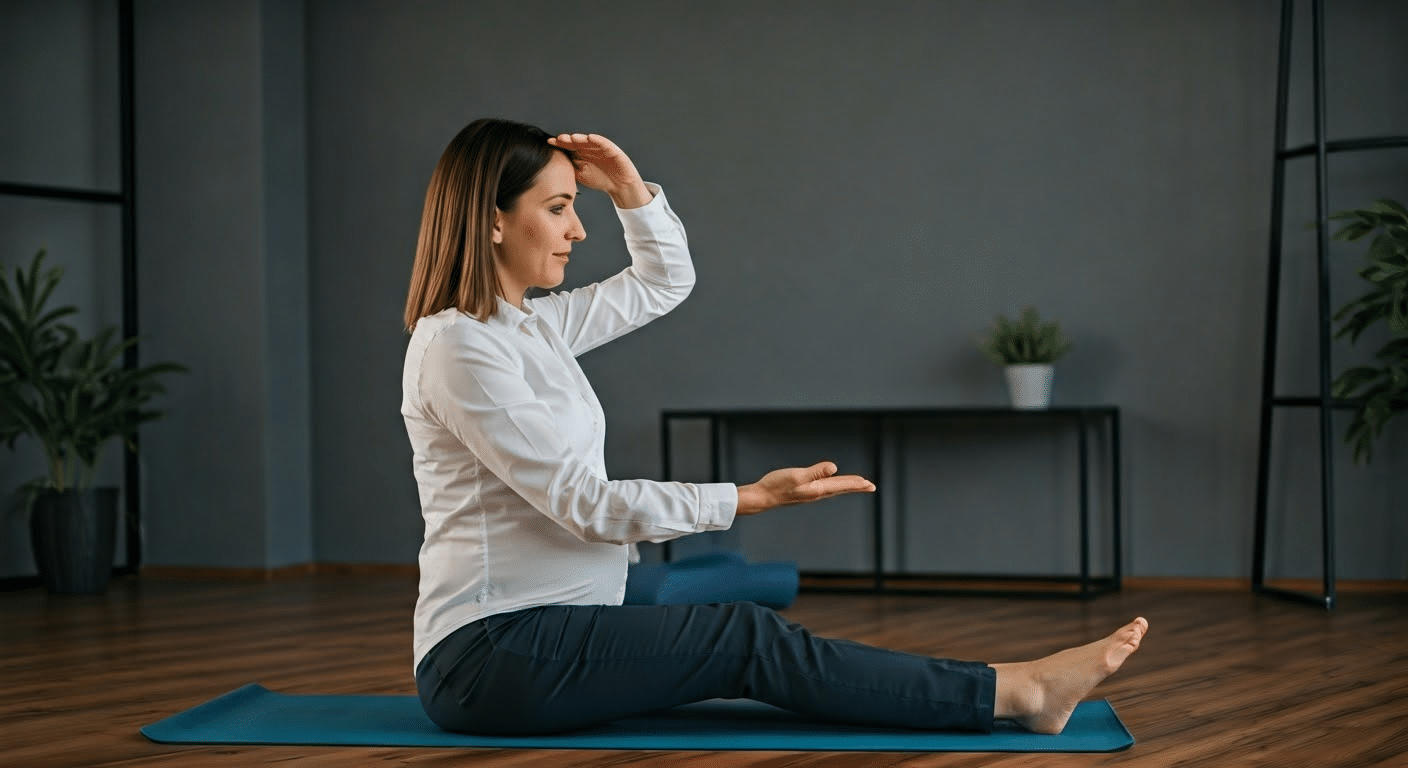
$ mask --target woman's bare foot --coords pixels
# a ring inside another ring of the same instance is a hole
[[[995,718],[1013,720],[1034,733],[1059,734],[1079,702],[1097,685],[1116,670],[1138,647],[1149,626],[1142,616],[1101,640],[1082,646],[1065,650],[1035,661],[991,665],[996,672]]]

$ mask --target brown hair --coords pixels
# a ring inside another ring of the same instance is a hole
[[[558,149],[546,142],[550,135],[537,127],[513,121],[486,118],[472,122],[453,138],[440,158],[432,174],[426,196],[404,317],[407,330],[412,330],[419,319],[453,307],[482,321],[494,316],[502,289],[495,268],[492,234],[496,210],[510,211]]]

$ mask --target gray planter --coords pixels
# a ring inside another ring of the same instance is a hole
[[[30,521],[33,553],[41,581],[48,592],[59,594],[98,594],[107,590],[113,565],[118,501],[118,488],[105,487],[81,491],[42,491],[35,499]]]

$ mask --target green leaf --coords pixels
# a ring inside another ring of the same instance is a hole
[[[1388,199],[1377,199],[1371,205],[1371,210],[1392,217],[1396,217],[1403,222],[1408,223],[1408,209],[1395,201]]]
[[[1387,313],[1387,302],[1381,302],[1362,309],[1346,321],[1340,331],[1336,333],[1336,338],[1348,334],[1352,343],[1356,342],[1361,334],[1375,323],[1383,319]]]
[[[1375,262],[1383,262],[1390,261],[1396,256],[1395,239],[1388,232],[1382,232],[1372,240],[1367,253],[1368,259]]]
[[[1376,359],[1388,363],[1403,362],[1408,364],[1408,337],[1400,337],[1387,342],[1376,354]]]
[[[1392,414],[1390,400],[1386,393],[1381,393],[1371,397],[1366,401],[1363,411],[1366,420],[1374,429],[1376,435],[1381,430],[1383,425]]]
[[[1391,332],[1399,336],[1408,336],[1408,297],[1405,297],[1405,289],[1403,285],[1396,285],[1392,294],[1388,316],[1388,325]]]
[[[1361,239],[1368,234],[1373,231],[1376,227],[1361,221],[1357,221],[1345,226],[1333,234],[1333,239],[1353,242]]]
[[[1379,380],[1383,375],[1382,369],[1370,366],[1355,366],[1343,372],[1332,382],[1331,389],[1332,396],[1338,399],[1349,399],[1355,397],[1358,390]]]

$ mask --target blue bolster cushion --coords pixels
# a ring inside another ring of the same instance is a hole
[[[791,562],[748,563],[740,553],[718,552],[665,563],[629,565],[624,603],[630,605],[696,604],[748,601],[776,609],[786,608],[794,601],[798,591],[798,566]]]

